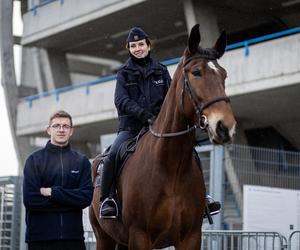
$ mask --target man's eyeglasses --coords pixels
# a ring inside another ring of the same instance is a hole
[[[61,129],[65,131],[71,129],[71,126],[67,124],[54,124],[49,127],[53,128],[54,130],[58,130],[57,131]]]

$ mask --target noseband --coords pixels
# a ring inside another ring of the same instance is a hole
[[[180,95],[181,104],[181,108],[183,111],[183,97],[185,88],[188,91],[190,99],[198,117],[199,121],[199,123],[194,125],[191,127],[188,126],[187,129],[179,132],[169,133],[158,133],[154,131],[153,130],[151,124],[149,127],[150,132],[155,136],[161,138],[165,138],[178,136],[189,133],[197,128],[204,130],[206,129],[208,125],[208,121],[207,116],[203,115],[203,111],[210,106],[217,102],[224,101],[227,103],[231,101],[230,100],[227,96],[220,96],[213,98],[212,99],[202,103],[200,107],[195,99],[198,99],[196,94],[191,85],[187,75],[186,70],[185,68],[188,63],[195,59],[201,58],[202,59],[216,60],[216,58],[208,55],[199,55],[190,58],[185,61],[183,67],[184,84],[181,91],[181,97]]]

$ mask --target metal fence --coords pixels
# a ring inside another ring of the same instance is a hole
[[[204,230],[202,236],[202,250],[282,250],[286,249],[291,250],[299,250],[299,241],[300,231],[293,232],[289,238],[289,242],[284,236],[276,232],[254,232],[240,231],[208,230]],[[92,250],[96,249],[95,242],[95,237],[93,236],[93,232],[85,232],[87,250]],[[174,246],[162,249],[165,250],[175,250]]]
[[[299,180],[300,176],[300,152],[295,152],[287,151],[246,146],[242,145],[232,145],[227,147],[226,148],[228,153],[225,158],[225,164],[232,164],[237,175],[240,187],[246,184],[253,185],[258,185],[294,189],[300,189],[300,184]]]
[[[281,150],[263,148],[240,145],[230,145],[225,147],[225,153],[224,157],[225,169],[227,180],[233,185],[238,185],[241,187],[244,185],[256,185],[282,188],[295,189],[300,190],[300,152],[285,151]],[[199,154],[201,159],[202,167],[207,187],[208,188],[210,169],[211,151],[201,151]],[[233,174],[236,176],[229,176]]]
[[[0,250],[19,250],[20,232],[21,210],[21,178],[16,176],[12,176],[8,177],[0,177]]]
[[[204,231],[202,241],[202,250],[281,250],[286,249],[287,241],[285,237],[276,232],[258,232],[236,231]]]
[[[213,180],[211,174],[212,163],[222,161],[225,167],[216,169],[216,171],[224,171],[224,178],[221,182],[223,183],[222,195],[225,207],[235,207],[229,211],[225,209],[222,223],[228,225],[232,229],[242,229],[242,224],[241,217],[243,213],[243,185],[255,185],[282,188],[300,190],[300,152],[296,152],[239,145],[231,145],[224,147],[224,155],[217,159],[213,159],[214,156],[215,146],[210,146],[200,147],[198,150],[201,160],[206,186],[209,193],[211,193],[210,187]]]
[[[84,234],[85,240],[86,250],[92,250],[96,249],[96,239],[94,234],[93,231],[85,231]]]
[[[300,248],[300,231],[295,231],[289,236],[288,243],[288,250],[299,250]]]

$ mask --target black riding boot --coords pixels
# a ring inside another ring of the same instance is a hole
[[[108,219],[115,218],[116,218],[118,214],[118,210],[117,205],[114,199],[110,197],[110,194],[112,187],[114,179],[114,165],[112,161],[107,157],[104,161],[103,170],[101,178],[101,196],[100,201],[102,201],[101,207],[100,210],[100,218]]]

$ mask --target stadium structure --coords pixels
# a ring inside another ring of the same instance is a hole
[[[64,109],[73,115],[76,132],[72,140],[73,147],[92,158],[111,142],[117,127],[117,113],[113,102],[115,82],[115,73],[128,56],[125,46],[126,37],[131,27],[140,25],[153,39],[152,55],[168,66],[169,71],[172,75],[187,43],[187,37],[192,26],[196,23],[200,23],[203,48],[213,45],[221,30],[226,30],[228,37],[227,51],[219,63],[227,70],[226,91],[231,100],[238,124],[234,145],[226,147],[216,147],[209,145],[198,147],[209,191],[225,204],[222,214],[216,221],[214,229],[241,229],[243,210],[243,184],[249,184],[298,189],[299,171],[295,171],[299,165],[300,131],[300,0],[254,0],[250,1],[214,0],[27,0],[20,1],[24,29],[21,37],[13,37],[12,28],[13,0],[1,0],[0,5],[0,25],[2,33],[0,37],[2,79],[15,146],[20,164],[19,172],[21,176],[24,162],[29,153],[43,145],[48,137],[45,132],[49,115],[59,109]],[[22,61],[21,66],[14,64],[13,49],[14,44],[22,45]],[[16,82],[15,67],[21,67],[20,85]],[[271,178],[263,178],[264,174],[269,175],[275,169],[276,174]]]

